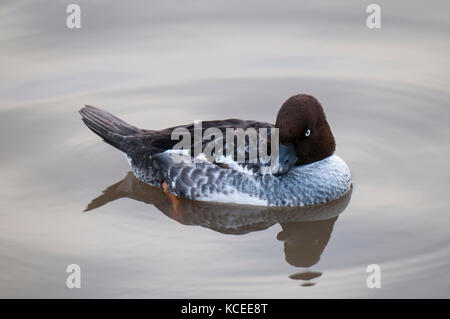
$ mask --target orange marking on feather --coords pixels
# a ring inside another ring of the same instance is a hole
[[[163,191],[168,197],[172,205],[171,213],[171,217],[176,220],[180,222],[181,220],[181,216],[179,208],[180,202],[180,201],[174,194],[170,193],[168,185],[166,181],[163,181],[162,186]]]

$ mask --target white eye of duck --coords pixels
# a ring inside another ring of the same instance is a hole
[[[311,132],[308,128],[305,133],[306,138],[307,137],[310,136]]]

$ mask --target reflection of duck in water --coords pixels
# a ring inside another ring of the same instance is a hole
[[[329,219],[317,221],[296,222],[280,223],[283,230],[276,236],[278,240],[284,241],[284,249],[286,261],[293,266],[298,267],[310,267],[316,264],[319,260],[321,255],[329,241],[333,228],[338,216],[336,216]],[[307,271],[305,272],[297,273],[290,276],[291,279],[298,280],[304,280],[307,281],[301,285],[306,287],[314,285],[309,280],[320,277],[323,273]]]
[[[176,198],[169,193],[162,191],[158,188],[150,186],[138,180],[130,171],[124,179],[110,186],[98,197],[94,199],[86,207],[85,211],[90,211],[120,198],[129,198],[146,203],[152,204],[169,217],[184,225],[199,225],[222,233],[238,235],[266,229],[277,223],[281,224],[282,230],[278,235],[277,239],[284,242],[284,249],[287,262],[296,267],[310,267],[317,263],[330,238],[333,227],[339,215],[346,207],[350,200],[351,190],[340,198],[325,204],[303,207],[261,207],[249,205],[236,205],[198,201],[194,201],[182,198]],[[289,276],[293,279],[309,280],[321,275],[321,273],[309,272],[305,272]],[[303,286],[310,286],[310,282],[305,282]]]

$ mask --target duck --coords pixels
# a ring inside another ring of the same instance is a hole
[[[126,198],[145,204],[153,206],[166,216],[182,225],[191,226],[199,226],[222,234],[233,235],[242,235],[267,229],[278,223],[281,229],[275,239],[284,243],[285,260],[291,265],[297,267],[310,267],[317,263],[330,239],[333,227],[340,214],[344,212],[351,199],[351,190],[341,197],[337,199],[323,204],[303,207],[266,207],[198,201],[181,198],[177,201],[173,201],[170,195],[164,192],[160,188],[148,185],[137,179],[132,172],[128,171],[123,179],[105,188],[100,195],[92,199],[83,212],[93,213],[101,207],[119,199]],[[292,275],[291,279],[302,279],[300,274]]]
[[[343,196],[351,190],[351,175],[349,167],[335,152],[336,143],[322,106],[316,98],[308,94],[297,94],[287,99],[281,106],[276,117],[275,124],[251,120],[231,119],[209,121],[176,126],[160,130],[147,130],[138,128],[95,106],[85,105],[79,112],[85,125],[109,144],[124,153],[133,173],[138,180],[150,185],[159,187],[175,199],[182,198],[190,200],[262,206],[299,207],[316,205],[330,202]],[[234,152],[224,156],[215,148],[209,154],[212,139],[202,138],[191,143],[185,148],[176,148],[180,141],[173,137],[180,132],[188,133],[190,143],[192,137],[198,132],[207,133],[208,129],[225,136],[230,129],[255,132],[260,141],[266,141],[266,148],[271,150],[271,161],[260,155],[259,149],[255,160],[250,154],[249,142],[243,145],[224,141],[224,148],[230,147]],[[243,155],[244,160],[238,160],[239,154]]]

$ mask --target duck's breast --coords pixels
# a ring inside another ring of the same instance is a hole
[[[351,174],[349,169],[345,162],[336,154],[322,160],[307,165],[294,167],[285,174],[279,177],[269,176],[263,186],[269,191],[267,193],[269,205],[274,206],[301,206],[314,205],[331,201],[340,197],[347,193],[350,189],[351,185]]]

